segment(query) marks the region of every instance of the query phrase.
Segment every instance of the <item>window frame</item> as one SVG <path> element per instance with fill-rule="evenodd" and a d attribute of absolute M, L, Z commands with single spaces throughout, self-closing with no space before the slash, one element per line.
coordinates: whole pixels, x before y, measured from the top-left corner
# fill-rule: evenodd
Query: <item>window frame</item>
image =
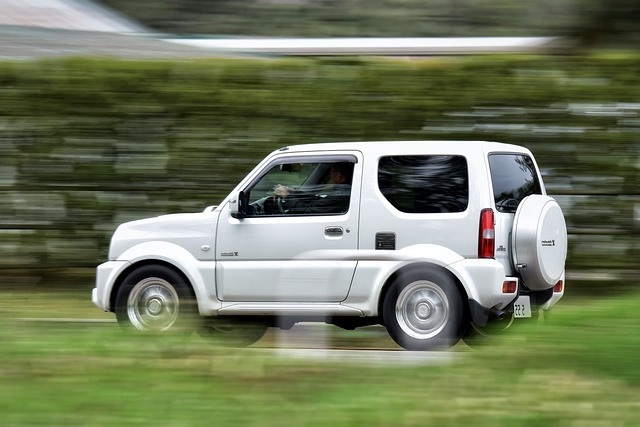
<path fill-rule="evenodd" d="M 353 195 L 353 183 L 355 170 L 355 166 L 358 162 L 358 157 L 354 154 L 333 154 L 287 155 L 276 158 L 264 166 L 259 174 L 254 177 L 244 188 L 242 192 L 245 198 L 244 202 L 251 205 L 264 198 L 258 199 L 252 203 L 249 200 L 250 194 L 263 178 L 272 171 L 274 167 L 290 164 L 303 164 L 316 163 L 319 165 L 323 164 L 342 163 L 351 163 L 353 166 L 351 187 L 348 204 L 350 206 Z M 346 212 L 334 213 L 300 213 L 264 214 L 246 214 L 244 218 L 271 218 L 317 216 L 340 216 L 349 213 L 349 208 Z M 311 177 L 315 170 L 305 180 L 303 184 Z"/>

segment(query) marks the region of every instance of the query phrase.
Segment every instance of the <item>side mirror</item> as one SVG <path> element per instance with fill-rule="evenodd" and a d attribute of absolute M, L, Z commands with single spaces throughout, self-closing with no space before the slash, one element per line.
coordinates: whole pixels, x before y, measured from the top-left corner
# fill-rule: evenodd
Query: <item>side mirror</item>
<path fill-rule="evenodd" d="M 229 208 L 230 214 L 233 218 L 240 219 L 247 217 L 248 195 L 243 190 L 238 193 L 233 194 L 229 202 Z"/>

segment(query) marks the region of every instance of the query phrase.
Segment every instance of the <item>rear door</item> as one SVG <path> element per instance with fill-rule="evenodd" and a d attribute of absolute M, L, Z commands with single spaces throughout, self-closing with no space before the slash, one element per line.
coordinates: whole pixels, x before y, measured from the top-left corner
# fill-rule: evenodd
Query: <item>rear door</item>
<path fill-rule="evenodd" d="M 496 231 L 495 254 L 496 259 L 502 263 L 509 274 L 515 274 L 511 259 L 511 236 L 515 214 L 520 203 L 525 197 L 534 194 L 544 194 L 543 187 L 537 171 L 537 167 L 532 157 L 525 153 L 508 153 L 491 153 L 488 157 L 492 183 L 495 208 Z"/>

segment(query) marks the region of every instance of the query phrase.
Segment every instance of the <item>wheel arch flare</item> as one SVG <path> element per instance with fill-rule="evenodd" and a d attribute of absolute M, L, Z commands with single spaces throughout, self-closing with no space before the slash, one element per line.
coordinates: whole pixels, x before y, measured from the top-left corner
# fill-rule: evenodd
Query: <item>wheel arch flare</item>
<path fill-rule="evenodd" d="M 212 285 L 215 279 L 215 261 L 199 261 L 183 248 L 177 245 L 166 242 L 146 242 L 135 246 L 126 251 L 119 257 L 118 261 L 127 261 L 128 265 L 113 279 L 109 296 L 109 311 L 113 311 L 115 306 L 115 300 L 118 290 L 127 276 L 139 268 L 150 265 L 161 265 L 170 268 L 183 277 L 190 286 L 198 304 L 198 309 L 201 314 L 210 314 L 211 308 L 207 301 L 217 300 L 215 293 L 215 286 Z"/>

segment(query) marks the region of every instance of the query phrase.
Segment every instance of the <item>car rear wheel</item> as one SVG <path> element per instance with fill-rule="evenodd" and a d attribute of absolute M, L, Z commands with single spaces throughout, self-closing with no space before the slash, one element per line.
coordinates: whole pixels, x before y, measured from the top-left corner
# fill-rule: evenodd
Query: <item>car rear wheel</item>
<path fill-rule="evenodd" d="M 455 282 L 448 273 L 442 270 L 433 268 L 427 269 L 415 270 L 400 274 L 390 287 L 383 302 L 383 320 L 390 335 L 398 345 L 408 350 L 432 350 L 449 348 L 458 342 L 468 327 L 468 322 L 462 299 Z"/>
<path fill-rule="evenodd" d="M 126 277 L 117 293 L 115 310 L 117 320 L 122 326 L 146 333 L 161 333 L 172 332 L 186 335 L 193 332 L 198 315 L 195 300 L 191 287 L 180 274 L 166 266 L 145 266 L 135 270 Z"/>

